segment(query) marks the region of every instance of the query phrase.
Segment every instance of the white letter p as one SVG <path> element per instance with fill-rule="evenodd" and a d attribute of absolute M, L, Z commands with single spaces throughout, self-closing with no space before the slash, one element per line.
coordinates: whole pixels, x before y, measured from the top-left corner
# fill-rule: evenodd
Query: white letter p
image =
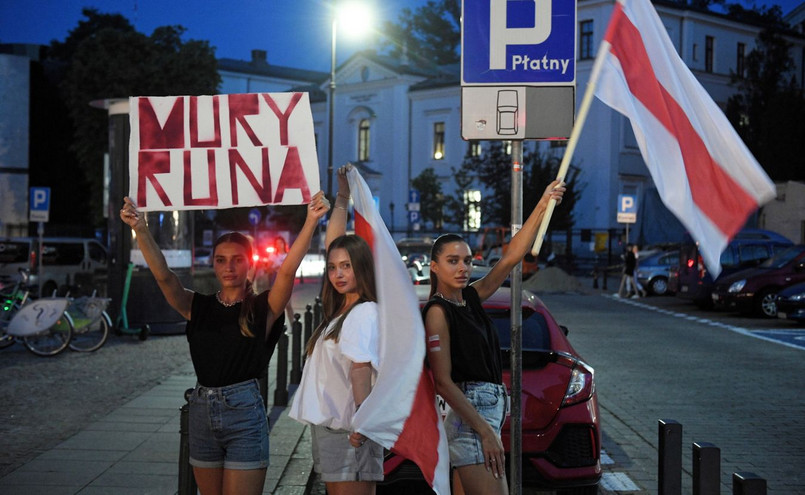
<path fill-rule="evenodd" d="M 489 38 L 490 42 L 489 63 L 489 70 L 496 70 L 506 69 L 506 46 L 511 45 L 536 45 L 545 42 L 551 33 L 552 0 L 535 0 L 535 20 L 533 28 L 507 28 L 506 9 L 507 0 L 490 0 L 490 29 Z"/>

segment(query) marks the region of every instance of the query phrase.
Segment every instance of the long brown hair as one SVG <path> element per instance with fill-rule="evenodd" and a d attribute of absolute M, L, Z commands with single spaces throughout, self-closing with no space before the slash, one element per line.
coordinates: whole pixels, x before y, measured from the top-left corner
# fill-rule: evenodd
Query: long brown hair
<path fill-rule="evenodd" d="M 245 296 L 241 306 L 238 322 L 241 334 L 246 337 L 255 337 L 254 333 L 250 330 L 249 325 L 253 323 L 254 319 L 253 310 L 256 295 L 253 282 L 247 279 Z M 246 236 L 238 232 L 231 232 L 222 235 L 217 238 L 213 245 L 213 260 L 216 248 L 221 244 L 229 242 L 237 244 L 241 246 L 245 249 L 248 261 L 250 265 L 252 264 L 253 248 L 251 240 Z"/>
<path fill-rule="evenodd" d="M 350 311 L 360 303 L 370 301 L 377 302 L 374 265 L 371 249 L 365 240 L 356 235 L 343 235 L 332 241 L 328 248 L 326 258 L 329 263 L 331 253 L 336 249 L 345 249 L 349 257 L 355 277 L 359 297 L 357 302 L 347 310 L 336 324 L 331 332 L 326 335 L 325 339 L 338 340 L 343 322 Z M 326 328 L 337 316 L 345 301 L 345 295 L 339 293 L 333 286 L 329 279 L 327 267 L 323 276 L 322 291 L 323 319 L 320 325 L 314 331 L 306 345 L 307 356 L 311 355 L 317 341 Z"/>
<path fill-rule="evenodd" d="M 445 234 L 438 237 L 432 246 L 431 251 L 431 261 L 438 262 L 438 259 L 446 245 L 455 242 L 461 242 L 467 244 L 466 240 L 458 234 Z M 435 270 L 430 270 L 430 292 L 429 299 L 433 297 L 438 290 L 438 277 L 434 271 Z"/>

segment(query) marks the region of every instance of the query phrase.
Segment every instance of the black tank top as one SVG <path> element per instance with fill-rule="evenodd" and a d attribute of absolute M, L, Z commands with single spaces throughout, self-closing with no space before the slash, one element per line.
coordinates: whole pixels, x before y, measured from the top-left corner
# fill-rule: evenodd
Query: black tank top
<path fill-rule="evenodd" d="M 480 381 L 502 384 L 501 357 L 499 339 L 494 325 L 484 310 L 477 292 L 474 288 L 468 287 L 462 290 L 462 295 L 467 304 L 461 307 L 437 296 L 430 299 L 423 309 L 423 317 L 432 305 L 438 305 L 443 308 L 446 315 L 450 333 L 451 377 L 455 383 L 470 381 Z"/>

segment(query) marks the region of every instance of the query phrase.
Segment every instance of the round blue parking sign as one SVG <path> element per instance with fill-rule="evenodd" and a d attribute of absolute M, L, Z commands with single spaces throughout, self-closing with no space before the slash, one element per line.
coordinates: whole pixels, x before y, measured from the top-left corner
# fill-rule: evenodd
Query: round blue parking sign
<path fill-rule="evenodd" d="M 249 221 L 252 226 L 257 226 L 259 223 L 261 219 L 261 213 L 258 209 L 254 208 L 249 211 L 248 217 Z"/>

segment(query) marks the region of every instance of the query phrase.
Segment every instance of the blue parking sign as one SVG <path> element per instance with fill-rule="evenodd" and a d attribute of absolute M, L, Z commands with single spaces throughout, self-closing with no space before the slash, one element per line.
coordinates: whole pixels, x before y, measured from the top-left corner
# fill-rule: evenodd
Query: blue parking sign
<path fill-rule="evenodd" d="M 575 85 L 575 58 L 576 2 L 572 0 L 535 0 L 531 1 L 497 0 L 464 0 L 462 14 L 462 85 L 506 84 L 513 85 Z"/>
<path fill-rule="evenodd" d="M 29 199 L 29 221 L 36 222 L 49 222 L 49 211 L 50 191 L 50 187 L 31 187 L 29 191 L 30 195 Z"/>

